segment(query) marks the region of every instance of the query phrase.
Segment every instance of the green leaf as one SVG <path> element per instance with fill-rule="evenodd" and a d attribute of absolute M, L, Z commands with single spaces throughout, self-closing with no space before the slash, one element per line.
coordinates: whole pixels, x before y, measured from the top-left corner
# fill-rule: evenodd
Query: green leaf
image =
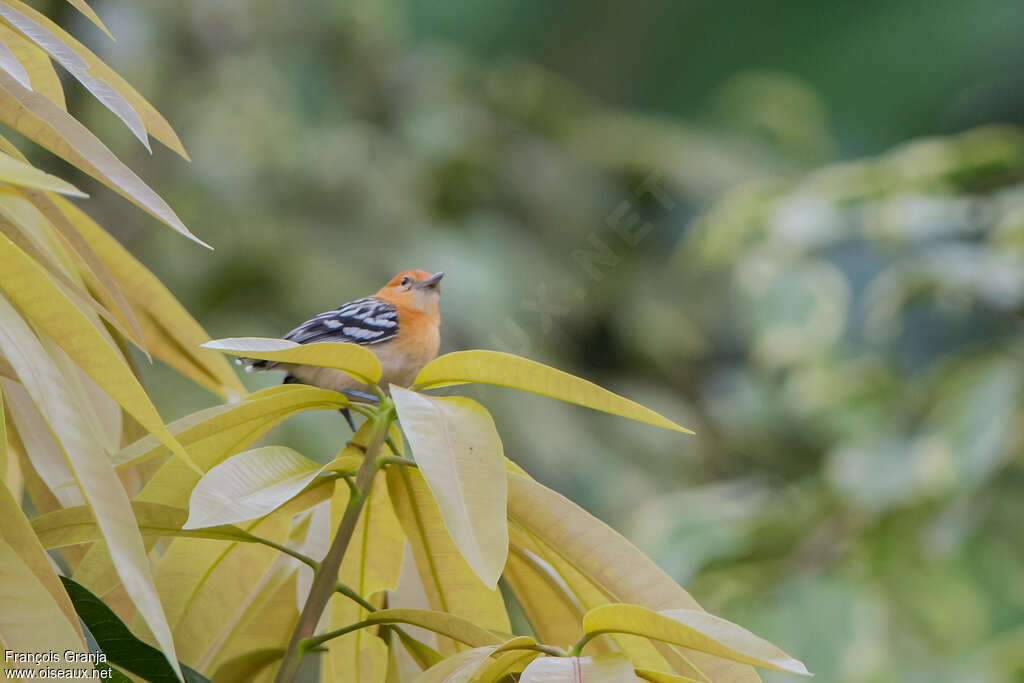
<path fill-rule="evenodd" d="M 533 660 L 524 670 L 520 678 L 520 683 L 578 683 L 582 681 L 589 683 L 633 683 L 638 680 L 630 661 L 622 655 L 609 654 L 592 657 L 543 657 Z"/>
<path fill-rule="evenodd" d="M 67 577 L 60 578 L 80 618 L 110 662 L 153 683 L 173 683 L 179 679 L 160 651 L 135 637 L 130 630 L 105 603 L 82 586 Z M 184 664 L 180 664 L 185 683 L 209 683 L 208 679 Z"/>
<path fill-rule="evenodd" d="M 377 384 L 382 373 L 380 364 L 375 354 L 364 347 L 355 344 L 340 342 L 322 342 L 301 345 L 291 341 L 282 339 L 251 337 L 249 338 L 231 338 L 215 340 L 203 344 L 204 348 L 218 350 L 231 355 L 278 362 L 329 368 L 343 371 L 368 384 Z"/>
<path fill-rule="evenodd" d="M 446 528 L 459 551 L 484 584 L 494 589 L 505 565 L 508 552 L 507 509 L 507 485 L 502 444 L 492 418 L 483 406 L 471 399 L 459 397 L 434 397 L 392 386 L 391 393 L 401 425 L 409 441 L 420 471 L 436 501 Z"/>
<path fill-rule="evenodd" d="M 701 610 L 683 609 L 664 610 L 659 612 L 637 605 L 621 604 L 610 604 L 593 609 L 583 617 L 584 631 L 589 635 L 608 633 L 627 633 L 686 647 L 743 663 L 795 674 L 809 675 L 805 666 L 770 643 L 737 625 Z"/>
<path fill-rule="evenodd" d="M 9 183 L 13 185 L 57 192 L 71 196 L 80 197 L 87 197 L 88 195 L 62 179 L 44 172 L 29 164 L 20 161 L 4 153 L 0 153 L 0 181 Z"/>
<path fill-rule="evenodd" d="M 234 523 L 254 519 L 268 514 L 298 494 L 325 468 L 293 450 L 282 446 L 267 446 L 246 451 L 230 457 L 208 471 L 192 490 L 189 507 L 189 517 L 183 528 L 193 529 Z"/>
<path fill-rule="evenodd" d="M 542 395 L 660 427 L 685 433 L 694 433 L 640 404 L 620 396 L 586 380 L 534 361 L 507 353 L 485 350 L 469 350 L 446 354 L 428 363 L 417 377 L 413 388 L 420 389 L 443 385 L 470 382 L 498 385 Z"/>

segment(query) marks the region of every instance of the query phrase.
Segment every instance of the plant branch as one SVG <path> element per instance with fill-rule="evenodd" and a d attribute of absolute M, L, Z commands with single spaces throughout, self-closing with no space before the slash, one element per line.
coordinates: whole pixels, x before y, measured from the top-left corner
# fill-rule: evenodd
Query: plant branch
<path fill-rule="evenodd" d="M 330 598 L 337 586 L 338 571 L 356 526 L 362 508 L 378 468 L 376 460 L 388 435 L 388 430 L 394 417 L 394 405 L 384 398 L 379 409 L 371 419 L 375 421 L 362 464 L 356 476 L 356 494 L 352 496 L 336 532 L 334 539 L 316 574 L 310 591 L 295 628 L 275 679 L 275 683 L 291 683 L 295 680 L 302 656 L 310 648 L 304 644 L 311 640 L 316 626 Z"/>

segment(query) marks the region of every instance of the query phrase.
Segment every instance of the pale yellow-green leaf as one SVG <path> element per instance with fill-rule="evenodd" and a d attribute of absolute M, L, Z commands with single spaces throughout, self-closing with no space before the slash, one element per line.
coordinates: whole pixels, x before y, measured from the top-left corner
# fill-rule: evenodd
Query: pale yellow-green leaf
<path fill-rule="evenodd" d="M 520 683 L 633 683 L 638 680 L 634 672 L 633 666 L 629 660 L 621 655 L 610 654 L 593 657 L 543 657 L 533 660 L 524 670 L 520 678 Z"/>
<path fill-rule="evenodd" d="M 521 474 L 509 471 L 509 520 L 540 541 L 552 553 L 604 593 L 609 601 L 638 604 L 653 610 L 678 609 L 700 610 L 699 603 L 625 538 L 566 498 Z M 700 679 L 697 670 L 716 683 L 753 683 L 761 680 L 752 667 L 689 649 L 675 652 L 673 646 L 659 644 L 658 650 L 678 673 Z"/>
<path fill-rule="evenodd" d="M 6 413 L 2 391 L 0 391 L 0 484 L 6 484 L 8 475 L 8 449 L 6 423 Z"/>
<path fill-rule="evenodd" d="M 147 131 L 165 145 L 186 159 L 188 157 L 179 139 L 170 125 L 149 102 L 144 99 L 132 86 L 113 69 L 108 66 L 80 42 L 46 16 L 19 0 L 2 0 L 6 4 L 14 8 L 52 34 L 72 51 L 87 65 L 89 73 L 106 84 L 124 98 L 141 117 Z"/>
<path fill-rule="evenodd" d="M 531 360 L 507 353 L 487 350 L 468 350 L 446 354 L 428 363 L 417 377 L 413 388 L 426 388 L 454 383 L 473 382 L 490 384 L 507 387 L 542 395 L 660 427 L 686 433 L 693 433 L 652 410 L 607 390 L 589 381 Z"/>
<path fill-rule="evenodd" d="M 4 297 L 0 297 L 0 349 L 10 362 L 60 442 L 76 481 L 81 489 L 108 546 L 118 574 L 129 596 L 148 626 L 153 630 L 156 640 L 174 670 L 181 676 L 174 645 L 154 584 L 142 539 L 134 520 L 128 497 L 96 436 L 97 429 L 86 422 L 82 405 L 87 400 L 79 387 L 68 381 L 69 375 L 59 373 L 51 357 L 26 324 Z"/>
<path fill-rule="evenodd" d="M 677 675 L 637 668 L 635 672 L 638 678 L 655 683 L 702 683 L 694 679 Z"/>
<path fill-rule="evenodd" d="M 146 429 L 159 439 L 187 463 L 194 466 L 185 449 L 178 443 L 167 429 L 148 396 L 124 360 L 86 316 L 65 297 L 40 266 L 7 240 L 0 239 L 0 269 L 4 274 L 0 287 L 18 308 L 67 353 L 69 357 Z"/>
<path fill-rule="evenodd" d="M 26 89 L 0 70 L 0 111 L 8 112 L 7 121 L 14 129 L 110 187 L 127 199 L 180 233 L 204 246 L 210 247 L 190 232 L 166 202 L 115 156 L 104 144 L 79 122 L 44 96 Z"/>
<path fill-rule="evenodd" d="M 505 652 L 500 654 L 496 651 L 477 668 L 470 680 L 471 683 L 498 683 L 504 679 L 510 674 L 522 672 L 529 663 L 541 655 L 536 651 L 518 650 Z"/>
<path fill-rule="evenodd" d="M 183 528 L 192 529 L 234 523 L 253 519 L 268 514 L 295 496 L 322 471 L 323 466 L 284 446 L 266 446 L 236 454 L 210 469 L 192 490 L 189 507 L 189 517 Z"/>
<path fill-rule="evenodd" d="M 790 673 L 809 675 L 805 666 L 770 643 L 733 623 L 701 610 L 683 609 L 671 609 L 658 612 L 638 605 L 611 604 L 596 608 L 585 615 L 583 622 L 584 630 L 588 635 L 606 633 L 627 633 L 686 647 L 744 663 Z"/>
<path fill-rule="evenodd" d="M 73 606 L 59 579 L 53 570 L 44 548 L 14 498 L 5 486 L 0 485 L 0 517 L 3 521 L 0 525 L 0 540 L 6 542 L 30 571 L 34 574 L 39 584 L 49 595 L 52 602 L 63 614 L 63 623 L 71 626 L 71 631 L 76 634 L 79 648 L 84 644 L 78 619 Z"/>
<path fill-rule="evenodd" d="M 400 423 L 410 444 L 420 472 L 433 495 L 450 536 L 469 565 L 485 585 L 492 589 L 496 587 L 507 557 L 508 539 L 506 516 L 507 490 L 502 443 L 489 413 L 478 402 L 462 397 L 434 397 L 392 386 L 391 391 Z"/>
<path fill-rule="evenodd" d="M 321 342 L 301 345 L 288 340 L 269 338 L 250 337 L 221 339 L 205 343 L 202 347 L 221 351 L 230 355 L 245 357 L 261 360 L 329 368 L 343 371 L 368 384 L 375 384 L 381 377 L 381 366 L 375 354 L 364 347 L 355 344 L 340 342 Z"/>
<path fill-rule="evenodd" d="M 140 116 L 128 101 L 108 84 L 90 72 L 90 65 L 80 56 L 45 26 L 22 11 L 17 0 L 6 0 L 0 3 L 0 17 L 27 37 L 59 63 L 105 106 L 119 118 L 150 152 L 147 132 Z M 28 83 L 23 83 L 23 87 L 28 87 Z"/>
<path fill-rule="evenodd" d="M 554 569 L 528 550 L 513 543 L 503 575 L 524 611 L 532 629 L 544 643 L 564 648 L 570 648 L 582 635 L 581 619 L 585 611 L 563 578 Z"/>
<path fill-rule="evenodd" d="M 62 84 L 51 60 L 48 55 L 20 33 L 5 24 L 0 23 L 0 41 L 9 48 L 27 73 L 30 80 L 30 89 L 44 96 L 61 109 L 66 111 L 66 103 Z M 5 152 L 18 158 L 15 147 L 5 139 L 0 144 Z"/>
<path fill-rule="evenodd" d="M 370 596 L 380 591 L 394 589 L 398 581 L 404 538 L 390 501 L 384 472 L 378 472 L 371 487 L 339 570 L 338 579 L 362 596 Z M 342 680 L 347 677 L 369 683 L 384 681 L 387 667 L 386 644 L 364 628 L 325 643 L 329 650 L 321 659 L 321 681 Z M 332 598 L 329 628 L 333 630 L 364 619 L 368 611 L 347 597 L 336 595 Z M 330 511 L 331 527 L 336 529 L 347 508 L 349 497 L 348 485 L 339 481 L 335 485 Z M 369 422 L 360 429 L 362 441 L 369 436 L 372 426 Z"/>
<path fill-rule="evenodd" d="M 0 639 L 6 652 L 36 653 L 58 652 L 63 660 L 63 653 L 67 650 L 84 655 L 88 650 L 81 636 L 54 598 L 14 547 L 0 538 Z M 12 661 L 5 657 L 0 669 L 31 669 L 36 671 L 53 668 L 54 664 Z M 87 662 L 62 661 L 60 667 L 70 675 L 70 671 L 83 672 L 94 668 Z"/>
<path fill-rule="evenodd" d="M 109 37 L 113 40 L 113 36 L 105 25 L 89 4 L 84 0 L 66 0 L 73 6 L 99 28 Z"/>
<path fill-rule="evenodd" d="M 456 653 L 431 667 L 415 679 L 415 683 L 467 683 L 471 678 L 473 674 L 495 649 L 495 645 L 475 648 Z"/>
<path fill-rule="evenodd" d="M 214 683 L 249 683 L 254 680 L 259 673 L 282 658 L 285 652 L 284 648 L 266 648 L 248 652 L 226 661 L 217 668 L 211 679 Z"/>
<path fill-rule="evenodd" d="M 13 78 L 20 84 L 26 88 L 31 89 L 31 82 L 30 77 L 9 47 L 0 40 L 0 68 Z"/>
<path fill-rule="evenodd" d="M 85 193 L 60 178 L 41 171 L 6 154 L 0 152 L 0 181 L 20 186 L 52 191 L 71 196 L 82 197 L 88 197 Z"/>
<path fill-rule="evenodd" d="M 410 544 L 418 573 L 431 608 L 463 617 L 487 629 L 504 632 L 511 632 L 509 620 L 500 592 L 486 587 L 468 565 L 452 541 L 445 527 L 436 504 L 421 474 L 415 468 L 389 467 L 387 471 L 388 491 L 397 517 Z M 445 654 L 450 654 L 458 648 L 449 640 L 441 639 L 438 649 Z"/>
<path fill-rule="evenodd" d="M 423 628 L 448 637 L 472 647 L 500 646 L 504 640 L 482 626 L 457 615 L 433 610 L 399 609 L 382 609 L 367 615 L 365 620 L 371 624 L 409 624 Z"/>
<path fill-rule="evenodd" d="M 113 237 L 74 204 L 60 197 L 51 196 L 50 200 L 81 235 L 117 283 L 136 311 L 144 328 L 145 347 L 157 357 L 182 371 L 174 361 L 182 355 L 199 368 L 199 372 L 187 374 L 223 397 L 241 396 L 246 393 L 234 370 L 222 354 L 199 347 L 210 338 L 205 331 L 157 278 Z"/>

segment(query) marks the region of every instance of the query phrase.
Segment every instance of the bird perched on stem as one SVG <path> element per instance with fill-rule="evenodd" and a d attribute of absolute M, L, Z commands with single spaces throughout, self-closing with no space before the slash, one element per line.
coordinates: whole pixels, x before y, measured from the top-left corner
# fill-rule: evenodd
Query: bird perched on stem
<path fill-rule="evenodd" d="M 440 344 L 440 318 L 439 307 L 441 272 L 433 274 L 420 270 L 409 270 L 398 273 L 374 295 L 346 303 L 336 309 L 317 315 L 289 332 L 284 338 L 300 344 L 319 342 L 347 342 L 364 346 L 376 355 L 382 367 L 382 375 L 378 385 L 386 391 L 389 383 L 404 387 L 411 385 L 422 367 L 437 356 Z M 287 372 L 284 382 L 305 384 L 338 391 L 358 400 L 376 400 L 373 389 L 340 370 L 244 358 L 238 360 L 248 371 L 283 370 Z M 349 411 L 343 408 L 342 413 L 354 429 Z"/>

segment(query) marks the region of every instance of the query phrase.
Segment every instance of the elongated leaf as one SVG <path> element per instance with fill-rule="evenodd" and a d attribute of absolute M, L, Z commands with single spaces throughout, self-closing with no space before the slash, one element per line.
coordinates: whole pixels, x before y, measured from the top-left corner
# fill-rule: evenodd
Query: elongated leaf
<path fill-rule="evenodd" d="M 144 427 L 158 438 L 187 463 L 195 467 L 184 448 L 178 443 L 167 429 L 148 396 L 126 363 L 85 315 L 66 298 L 41 268 L 22 251 L 6 240 L 0 240 L 0 268 L 4 273 L 0 287 L 21 310 L 56 342 L 109 396 L 115 400 Z"/>
<path fill-rule="evenodd" d="M 416 683 L 466 683 L 471 680 L 474 673 L 487 659 L 495 649 L 495 645 L 475 648 L 454 654 L 431 667 L 416 679 Z"/>
<path fill-rule="evenodd" d="M 66 103 L 62 85 L 51 60 L 48 55 L 20 33 L 5 24 L 0 23 L 0 39 L 11 51 L 25 70 L 30 80 L 29 89 L 47 98 L 62 110 L 66 111 Z M 2 146 L 5 152 L 15 157 L 13 146 L 4 139 Z"/>
<path fill-rule="evenodd" d="M 127 199 L 180 233 L 204 246 L 210 247 L 190 232 L 166 202 L 125 165 L 84 126 L 44 96 L 26 89 L 5 73 L 0 70 L 0 109 L 10 113 L 7 121 L 16 130 L 110 187 Z"/>
<path fill-rule="evenodd" d="M 455 546 L 444 525 L 437 507 L 421 474 L 416 469 L 403 467 L 389 467 L 387 471 L 388 491 L 395 513 L 410 544 L 417 569 L 431 608 L 463 617 L 488 629 L 504 632 L 512 631 L 500 591 L 489 589 L 470 568 Z M 457 648 L 450 641 L 442 639 L 438 646 L 441 653 L 450 654 Z"/>
<path fill-rule="evenodd" d="M 394 589 L 398 581 L 404 538 L 390 501 L 384 472 L 378 472 L 369 491 L 347 551 L 339 570 L 338 579 L 363 596 L 371 596 L 381 591 Z M 330 651 L 321 658 L 321 680 L 325 682 L 350 678 L 368 683 L 383 682 L 386 676 L 387 658 L 386 646 L 383 640 L 363 629 L 325 643 Z M 331 602 L 329 628 L 333 630 L 364 619 L 368 613 L 366 609 L 346 597 L 335 595 Z M 349 497 L 348 485 L 339 481 L 335 485 L 330 511 L 331 527 L 336 529 L 347 508 Z M 367 422 L 357 435 L 362 444 L 368 439 L 372 426 Z"/>
<path fill-rule="evenodd" d="M 3 392 L 0 390 L 0 484 L 6 484 L 8 473 L 8 450 L 6 421 L 6 411 L 4 403 Z"/>
<path fill-rule="evenodd" d="M 339 342 L 321 342 L 301 345 L 288 340 L 268 338 L 251 337 L 220 339 L 205 343 L 202 347 L 218 350 L 228 354 L 262 360 L 330 368 L 343 371 L 368 384 L 375 384 L 381 377 L 381 366 L 376 356 L 364 347 L 355 344 Z"/>
<path fill-rule="evenodd" d="M 296 495 L 323 470 L 322 466 L 291 449 L 281 446 L 266 446 L 234 455 L 208 471 L 192 491 L 189 508 L 189 518 L 183 528 L 192 529 L 227 524 L 254 519 L 270 513 Z"/>
<path fill-rule="evenodd" d="M 254 680 L 259 673 L 270 665 L 283 658 L 286 651 L 282 648 L 266 648 L 248 652 L 225 662 L 218 667 L 213 677 L 214 683 L 249 683 Z"/>
<path fill-rule="evenodd" d="M 58 624 L 55 628 L 63 628 L 66 624 L 77 637 L 79 647 L 84 647 L 84 640 L 73 608 L 62 588 L 58 577 L 54 572 L 44 549 L 14 498 L 5 486 L 0 486 L 0 517 L 3 521 L 0 525 L 0 540 L 4 541 L 19 558 L 26 568 L 34 574 L 39 584 L 49 595 L 52 602 L 63 614 L 64 624 Z"/>
<path fill-rule="evenodd" d="M 95 430 L 85 423 L 82 416 L 86 411 L 74 408 L 86 401 L 81 394 L 76 395 L 74 388 L 56 369 L 42 345 L 5 298 L 0 297 L 0 349 L 15 368 L 30 394 L 56 434 L 86 500 L 91 508 L 110 550 L 115 566 L 129 596 L 151 629 L 172 666 L 178 668 L 174 644 L 156 591 L 142 539 L 134 522 L 128 498 L 109 461 L 109 457 L 96 440 Z"/>
<path fill-rule="evenodd" d="M 144 536 L 176 536 L 246 542 L 256 542 L 250 534 L 234 526 L 223 526 L 192 530 L 182 529 L 188 514 L 187 510 L 154 503 L 132 502 L 131 507 L 140 533 Z M 32 528 L 44 548 L 55 548 L 101 540 L 102 534 L 88 506 L 77 506 L 70 508 L 65 508 L 37 517 L 31 521 Z"/>
<path fill-rule="evenodd" d="M 60 577 L 61 581 L 79 616 L 94 638 L 108 661 L 153 683 L 171 683 L 179 679 L 160 651 L 135 637 L 128 628 L 105 603 L 82 586 L 67 577 Z M 187 683 L 209 683 L 208 679 L 181 663 L 181 670 Z"/>
<path fill-rule="evenodd" d="M 112 39 L 115 39 L 102 21 L 89 4 L 84 0 L 66 0 L 73 6 Z"/>
<path fill-rule="evenodd" d="M 125 123 L 125 124 L 147 149 L 151 151 L 145 127 L 139 115 L 128 101 L 108 84 L 91 73 L 89 64 L 57 36 L 40 23 L 34 20 L 21 11 L 16 0 L 0 3 L 0 16 L 46 52 L 66 69 L 105 106 Z"/>
<path fill-rule="evenodd" d="M 503 448 L 492 418 L 483 406 L 471 399 L 459 397 L 433 397 L 392 386 L 391 391 L 401 425 L 410 443 L 421 473 L 432 493 L 451 537 L 471 568 L 489 588 L 495 589 L 508 555 L 508 537 L 506 517 L 507 495 Z"/>
<path fill-rule="evenodd" d="M 473 647 L 481 647 L 491 645 L 500 646 L 504 640 L 490 631 L 464 618 L 452 614 L 430 610 L 402 609 L 383 609 L 369 614 L 365 619 L 370 625 L 379 624 L 409 624 L 423 628 L 448 637 Z"/>
<path fill-rule="evenodd" d="M 586 634 L 626 633 L 671 643 L 744 663 L 801 675 L 809 675 L 805 666 L 770 643 L 737 625 L 701 610 L 675 609 L 657 612 L 637 605 L 613 604 L 596 608 L 585 615 L 583 624 Z"/>
<path fill-rule="evenodd" d="M 513 544 L 503 576 L 523 609 L 532 629 L 544 643 L 569 649 L 583 635 L 581 620 L 585 610 L 563 578 L 548 564 L 528 550 Z"/>
<path fill-rule="evenodd" d="M 524 669 L 519 683 L 579 683 L 583 681 L 590 683 L 633 683 L 638 680 L 630 661 L 621 655 L 608 654 L 595 657 L 542 657 L 534 660 Z"/>
<path fill-rule="evenodd" d="M 638 604 L 653 610 L 678 609 L 700 610 L 700 606 L 690 595 L 626 539 L 564 497 L 521 474 L 509 471 L 509 520 L 545 544 L 546 548 L 605 594 L 610 601 Z M 752 683 L 761 680 L 752 667 L 689 649 L 676 653 L 671 646 L 663 645 L 658 649 L 678 673 L 699 678 L 697 671 L 716 683 Z"/>
<path fill-rule="evenodd" d="M 635 672 L 638 678 L 655 683 L 701 683 L 695 679 L 662 672 L 637 668 Z"/>
<path fill-rule="evenodd" d="M 49 32 L 69 49 L 88 66 L 88 72 L 106 84 L 126 100 L 141 117 L 147 131 L 154 137 L 184 158 L 188 157 L 173 129 L 152 105 L 148 102 L 123 78 L 76 39 L 46 16 L 19 0 L 3 0 L 5 4 L 11 6 Z"/>
<path fill-rule="evenodd" d="M 7 652 L 21 652 L 26 653 L 53 652 L 62 653 L 67 650 L 83 655 L 88 652 L 81 635 L 30 566 L 23 560 L 20 552 L 0 537 L 0 641 Z M 3 666 L 37 670 L 52 667 L 52 663 L 12 662 L 8 659 Z M 83 662 L 69 662 L 62 662 L 59 666 L 79 670 L 91 670 L 93 665 Z"/>
<path fill-rule="evenodd" d="M 542 395 L 660 427 L 686 433 L 692 432 L 643 406 L 581 378 L 534 361 L 507 353 L 485 350 L 470 350 L 446 354 L 428 363 L 417 376 L 414 387 L 418 389 L 454 383 L 473 382 L 498 385 Z"/>
<path fill-rule="evenodd" d="M 539 657 L 541 653 L 530 651 L 519 650 L 506 652 L 502 654 L 494 653 L 477 668 L 471 679 L 471 683 L 498 683 L 504 679 L 510 674 L 521 673 L 530 662 Z"/>
<path fill-rule="evenodd" d="M 60 197 L 49 196 L 50 200 L 80 234 L 104 265 L 141 318 L 149 318 L 153 323 L 144 335 L 145 345 L 152 353 L 177 369 L 183 370 L 173 361 L 180 355 L 199 368 L 200 374 L 186 373 L 226 399 L 244 395 L 246 391 L 231 366 L 220 353 L 199 348 L 209 337 L 205 331 L 157 278 L 113 237 L 74 204 Z M 160 353 L 163 348 L 169 349 L 166 354 Z M 200 375 L 206 375 L 211 379 L 204 379 Z M 46 214 L 45 208 L 39 208 Z"/>
<path fill-rule="evenodd" d="M 30 77 L 9 47 L 4 43 L 0 41 L 0 69 L 6 72 L 20 84 L 27 89 L 31 89 L 31 82 Z"/>
<path fill-rule="evenodd" d="M 0 181 L 20 186 L 52 191 L 75 197 L 87 197 L 88 195 L 62 179 L 39 170 L 6 154 L 0 153 Z"/>

